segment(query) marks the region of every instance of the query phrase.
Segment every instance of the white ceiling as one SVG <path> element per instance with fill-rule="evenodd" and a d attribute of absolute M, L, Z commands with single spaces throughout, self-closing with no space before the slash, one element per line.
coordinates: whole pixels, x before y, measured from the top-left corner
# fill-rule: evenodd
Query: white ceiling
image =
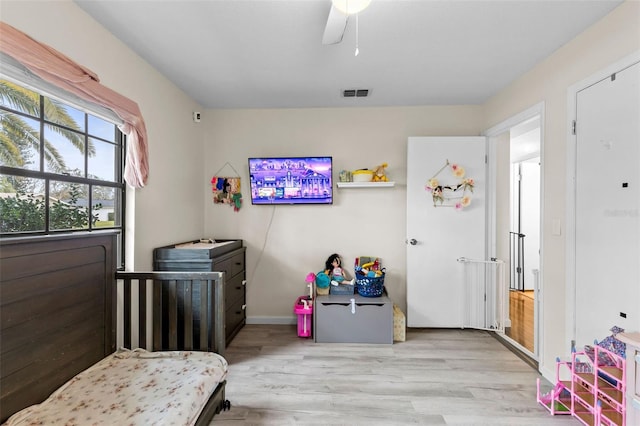
<path fill-rule="evenodd" d="M 205 108 L 341 107 L 348 106 L 387 106 L 481 104 L 619 5 L 620 0 L 496 0 L 375 0 L 359 16 L 359 55 L 355 57 L 356 19 L 350 17 L 342 43 L 322 46 L 322 37 L 331 5 L 330 0 L 155 0 L 74 0 L 78 5 Z M 342 98 L 342 90 L 370 89 L 368 98 Z"/>

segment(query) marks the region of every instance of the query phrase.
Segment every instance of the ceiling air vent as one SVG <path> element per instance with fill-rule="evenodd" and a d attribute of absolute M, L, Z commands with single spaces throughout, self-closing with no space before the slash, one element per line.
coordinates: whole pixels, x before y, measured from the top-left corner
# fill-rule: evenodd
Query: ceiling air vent
<path fill-rule="evenodd" d="M 342 92 L 343 97 L 347 98 L 356 97 L 368 97 L 369 93 L 369 89 L 347 89 Z"/>

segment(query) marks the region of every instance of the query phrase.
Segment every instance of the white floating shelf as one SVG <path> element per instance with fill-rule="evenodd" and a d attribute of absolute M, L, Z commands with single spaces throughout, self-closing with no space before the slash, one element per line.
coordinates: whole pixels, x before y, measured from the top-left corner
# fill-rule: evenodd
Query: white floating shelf
<path fill-rule="evenodd" d="M 337 188 L 363 188 L 384 187 L 393 187 L 395 184 L 395 182 L 336 182 Z"/>

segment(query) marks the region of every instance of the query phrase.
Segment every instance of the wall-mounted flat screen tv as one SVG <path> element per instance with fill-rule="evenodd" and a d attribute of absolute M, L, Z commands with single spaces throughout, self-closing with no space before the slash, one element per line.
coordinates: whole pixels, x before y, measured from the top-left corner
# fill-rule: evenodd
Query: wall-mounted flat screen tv
<path fill-rule="evenodd" d="M 332 167 L 332 157 L 328 156 L 319 157 L 276 157 L 248 158 L 249 167 L 251 198 L 252 204 L 259 205 L 290 204 L 333 204 Z"/>

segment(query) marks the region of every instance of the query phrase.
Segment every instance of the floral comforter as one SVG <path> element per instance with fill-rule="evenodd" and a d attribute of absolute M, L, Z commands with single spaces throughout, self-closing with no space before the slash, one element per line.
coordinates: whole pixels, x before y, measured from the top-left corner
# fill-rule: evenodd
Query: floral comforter
<path fill-rule="evenodd" d="M 227 372 L 227 361 L 216 353 L 183 351 L 163 352 L 148 352 L 141 349 L 132 350 L 121 349 L 74 377 L 57 390 L 43 403 L 29 407 L 15 414 L 7 421 L 7 425 L 167 425 L 193 425 L 218 383 L 225 379 Z"/>

